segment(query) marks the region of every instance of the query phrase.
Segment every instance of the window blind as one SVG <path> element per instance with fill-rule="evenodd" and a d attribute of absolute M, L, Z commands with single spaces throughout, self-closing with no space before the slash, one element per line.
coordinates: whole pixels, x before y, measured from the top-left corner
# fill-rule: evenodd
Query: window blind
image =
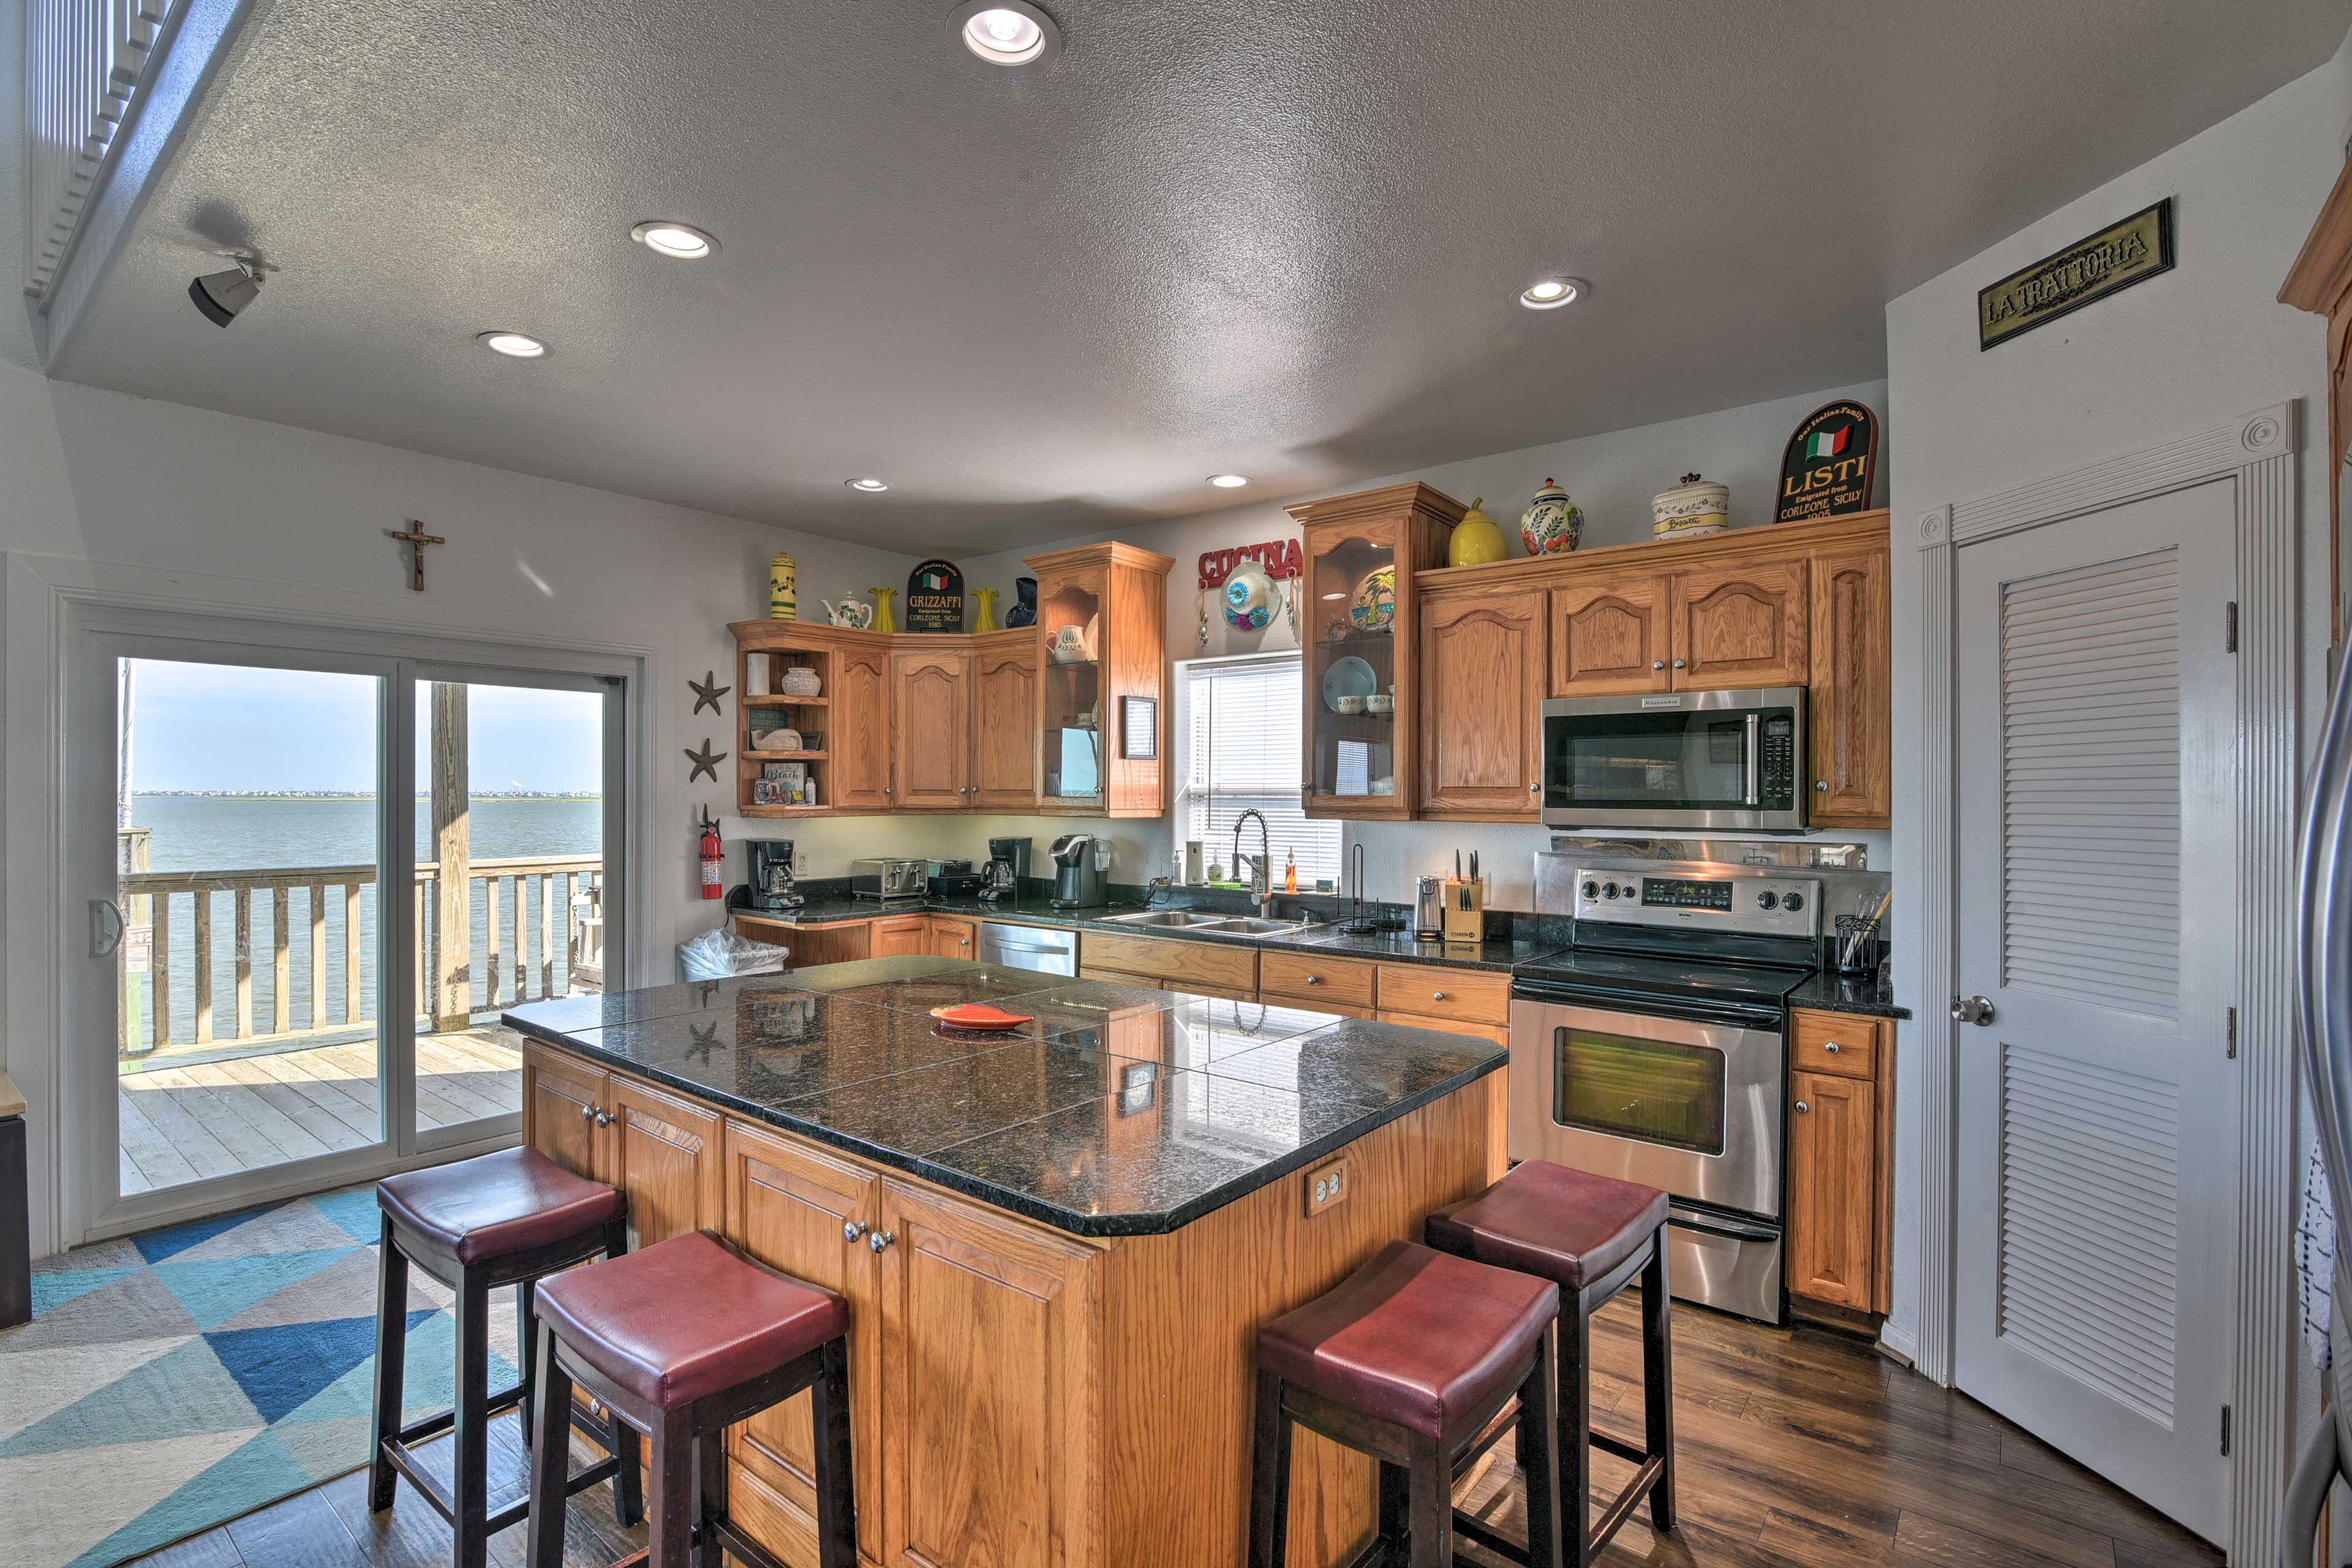
<path fill-rule="evenodd" d="M 1233 876 L 1234 822 L 1250 808 L 1262 812 L 1267 823 L 1276 885 L 1280 887 L 1286 853 L 1295 856 L 1303 891 L 1319 879 L 1338 880 L 1341 858 L 1341 824 L 1307 820 L 1301 810 L 1301 660 L 1293 657 L 1190 664 L 1184 671 L 1187 756 L 1182 792 L 1176 813 L 1176 863 L 1181 867 L 1185 840 L 1202 840 L 1204 863 L 1224 866 Z M 1257 852 L 1255 824 L 1242 837 L 1245 852 Z"/>

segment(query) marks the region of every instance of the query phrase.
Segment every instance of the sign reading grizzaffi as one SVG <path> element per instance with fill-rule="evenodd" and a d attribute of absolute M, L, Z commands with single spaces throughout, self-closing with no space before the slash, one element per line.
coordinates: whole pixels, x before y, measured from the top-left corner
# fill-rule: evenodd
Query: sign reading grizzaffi
<path fill-rule="evenodd" d="M 2112 293 L 2170 269 L 2175 263 L 2171 201 L 2168 197 L 2115 225 L 2001 279 L 1979 292 L 1979 318 L 1980 352 Z"/>
<path fill-rule="evenodd" d="M 1879 446 L 1877 419 L 1865 405 L 1843 399 L 1822 407 L 1800 424 L 1786 448 L 1775 522 L 1788 522 L 1836 516 L 1870 510 Z"/>

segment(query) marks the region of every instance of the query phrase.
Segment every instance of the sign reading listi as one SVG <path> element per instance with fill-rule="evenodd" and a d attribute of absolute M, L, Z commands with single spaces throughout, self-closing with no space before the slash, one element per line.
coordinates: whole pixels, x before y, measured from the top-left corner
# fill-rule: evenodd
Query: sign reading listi
<path fill-rule="evenodd" d="M 1800 424 L 1785 449 L 1782 479 L 1774 521 L 1790 522 L 1843 515 L 1870 510 L 1879 440 L 1877 421 L 1870 410 L 1859 402 L 1838 400 L 1817 410 Z"/>
<path fill-rule="evenodd" d="M 2170 196 L 2114 225 L 2001 279 L 1979 292 L 1979 321 L 1980 352 L 2115 292 L 2172 268 L 2175 258 Z"/>

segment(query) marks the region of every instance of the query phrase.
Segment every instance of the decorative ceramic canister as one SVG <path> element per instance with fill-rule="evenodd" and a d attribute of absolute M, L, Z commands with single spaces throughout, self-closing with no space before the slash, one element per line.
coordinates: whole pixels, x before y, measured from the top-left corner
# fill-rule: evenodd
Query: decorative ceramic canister
<path fill-rule="evenodd" d="M 898 592 L 894 587 L 877 586 L 867 590 L 877 603 L 877 612 L 871 629 L 882 634 L 894 634 L 898 629 L 892 611 L 892 602 Z"/>
<path fill-rule="evenodd" d="M 1260 631 L 1271 623 L 1276 605 L 1276 592 L 1273 581 L 1260 562 L 1246 558 L 1234 568 L 1223 585 L 1223 612 L 1228 624 L 1239 630 Z"/>
<path fill-rule="evenodd" d="M 1547 479 L 1544 487 L 1536 493 L 1520 521 L 1520 532 L 1529 556 L 1574 552 L 1580 543 L 1584 521 L 1583 513 L 1554 479 Z"/>
<path fill-rule="evenodd" d="M 1391 631 L 1396 605 L 1396 574 L 1393 564 L 1374 568 L 1360 580 L 1348 605 L 1348 614 L 1352 628 L 1359 633 L 1381 634 Z"/>
<path fill-rule="evenodd" d="M 1481 564 L 1505 560 L 1507 553 L 1507 542 L 1498 526 L 1490 516 L 1483 511 L 1483 498 L 1476 498 L 1454 529 L 1448 541 L 1447 558 L 1449 566 Z"/>
<path fill-rule="evenodd" d="M 1683 475 L 1679 487 L 1660 493 L 1653 500 L 1654 532 L 1657 540 L 1686 538 L 1727 529 L 1728 487 L 1717 482 L 1706 481 L 1696 471 Z"/>
<path fill-rule="evenodd" d="M 1001 590 L 984 587 L 972 590 L 972 595 L 978 602 L 978 608 L 972 630 L 974 634 L 990 633 L 999 629 L 994 610 L 994 605 Z"/>
<path fill-rule="evenodd" d="M 797 618 L 796 586 L 796 563 L 791 554 L 780 552 L 771 559 L 771 594 L 769 610 L 770 618 L 789 620 Z"/>

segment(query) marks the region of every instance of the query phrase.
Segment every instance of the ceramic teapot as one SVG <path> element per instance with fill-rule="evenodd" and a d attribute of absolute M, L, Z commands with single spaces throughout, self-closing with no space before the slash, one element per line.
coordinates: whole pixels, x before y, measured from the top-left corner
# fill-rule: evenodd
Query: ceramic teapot
<path fill-rule="evenodd" d="M 874 606 L 859 600 L 845 598 L 839 600 L 821 600 L 827 613 L 830 624 L 835 626 L 856 629 L 866 629 L 870 626 L 874 615 Z"/>

